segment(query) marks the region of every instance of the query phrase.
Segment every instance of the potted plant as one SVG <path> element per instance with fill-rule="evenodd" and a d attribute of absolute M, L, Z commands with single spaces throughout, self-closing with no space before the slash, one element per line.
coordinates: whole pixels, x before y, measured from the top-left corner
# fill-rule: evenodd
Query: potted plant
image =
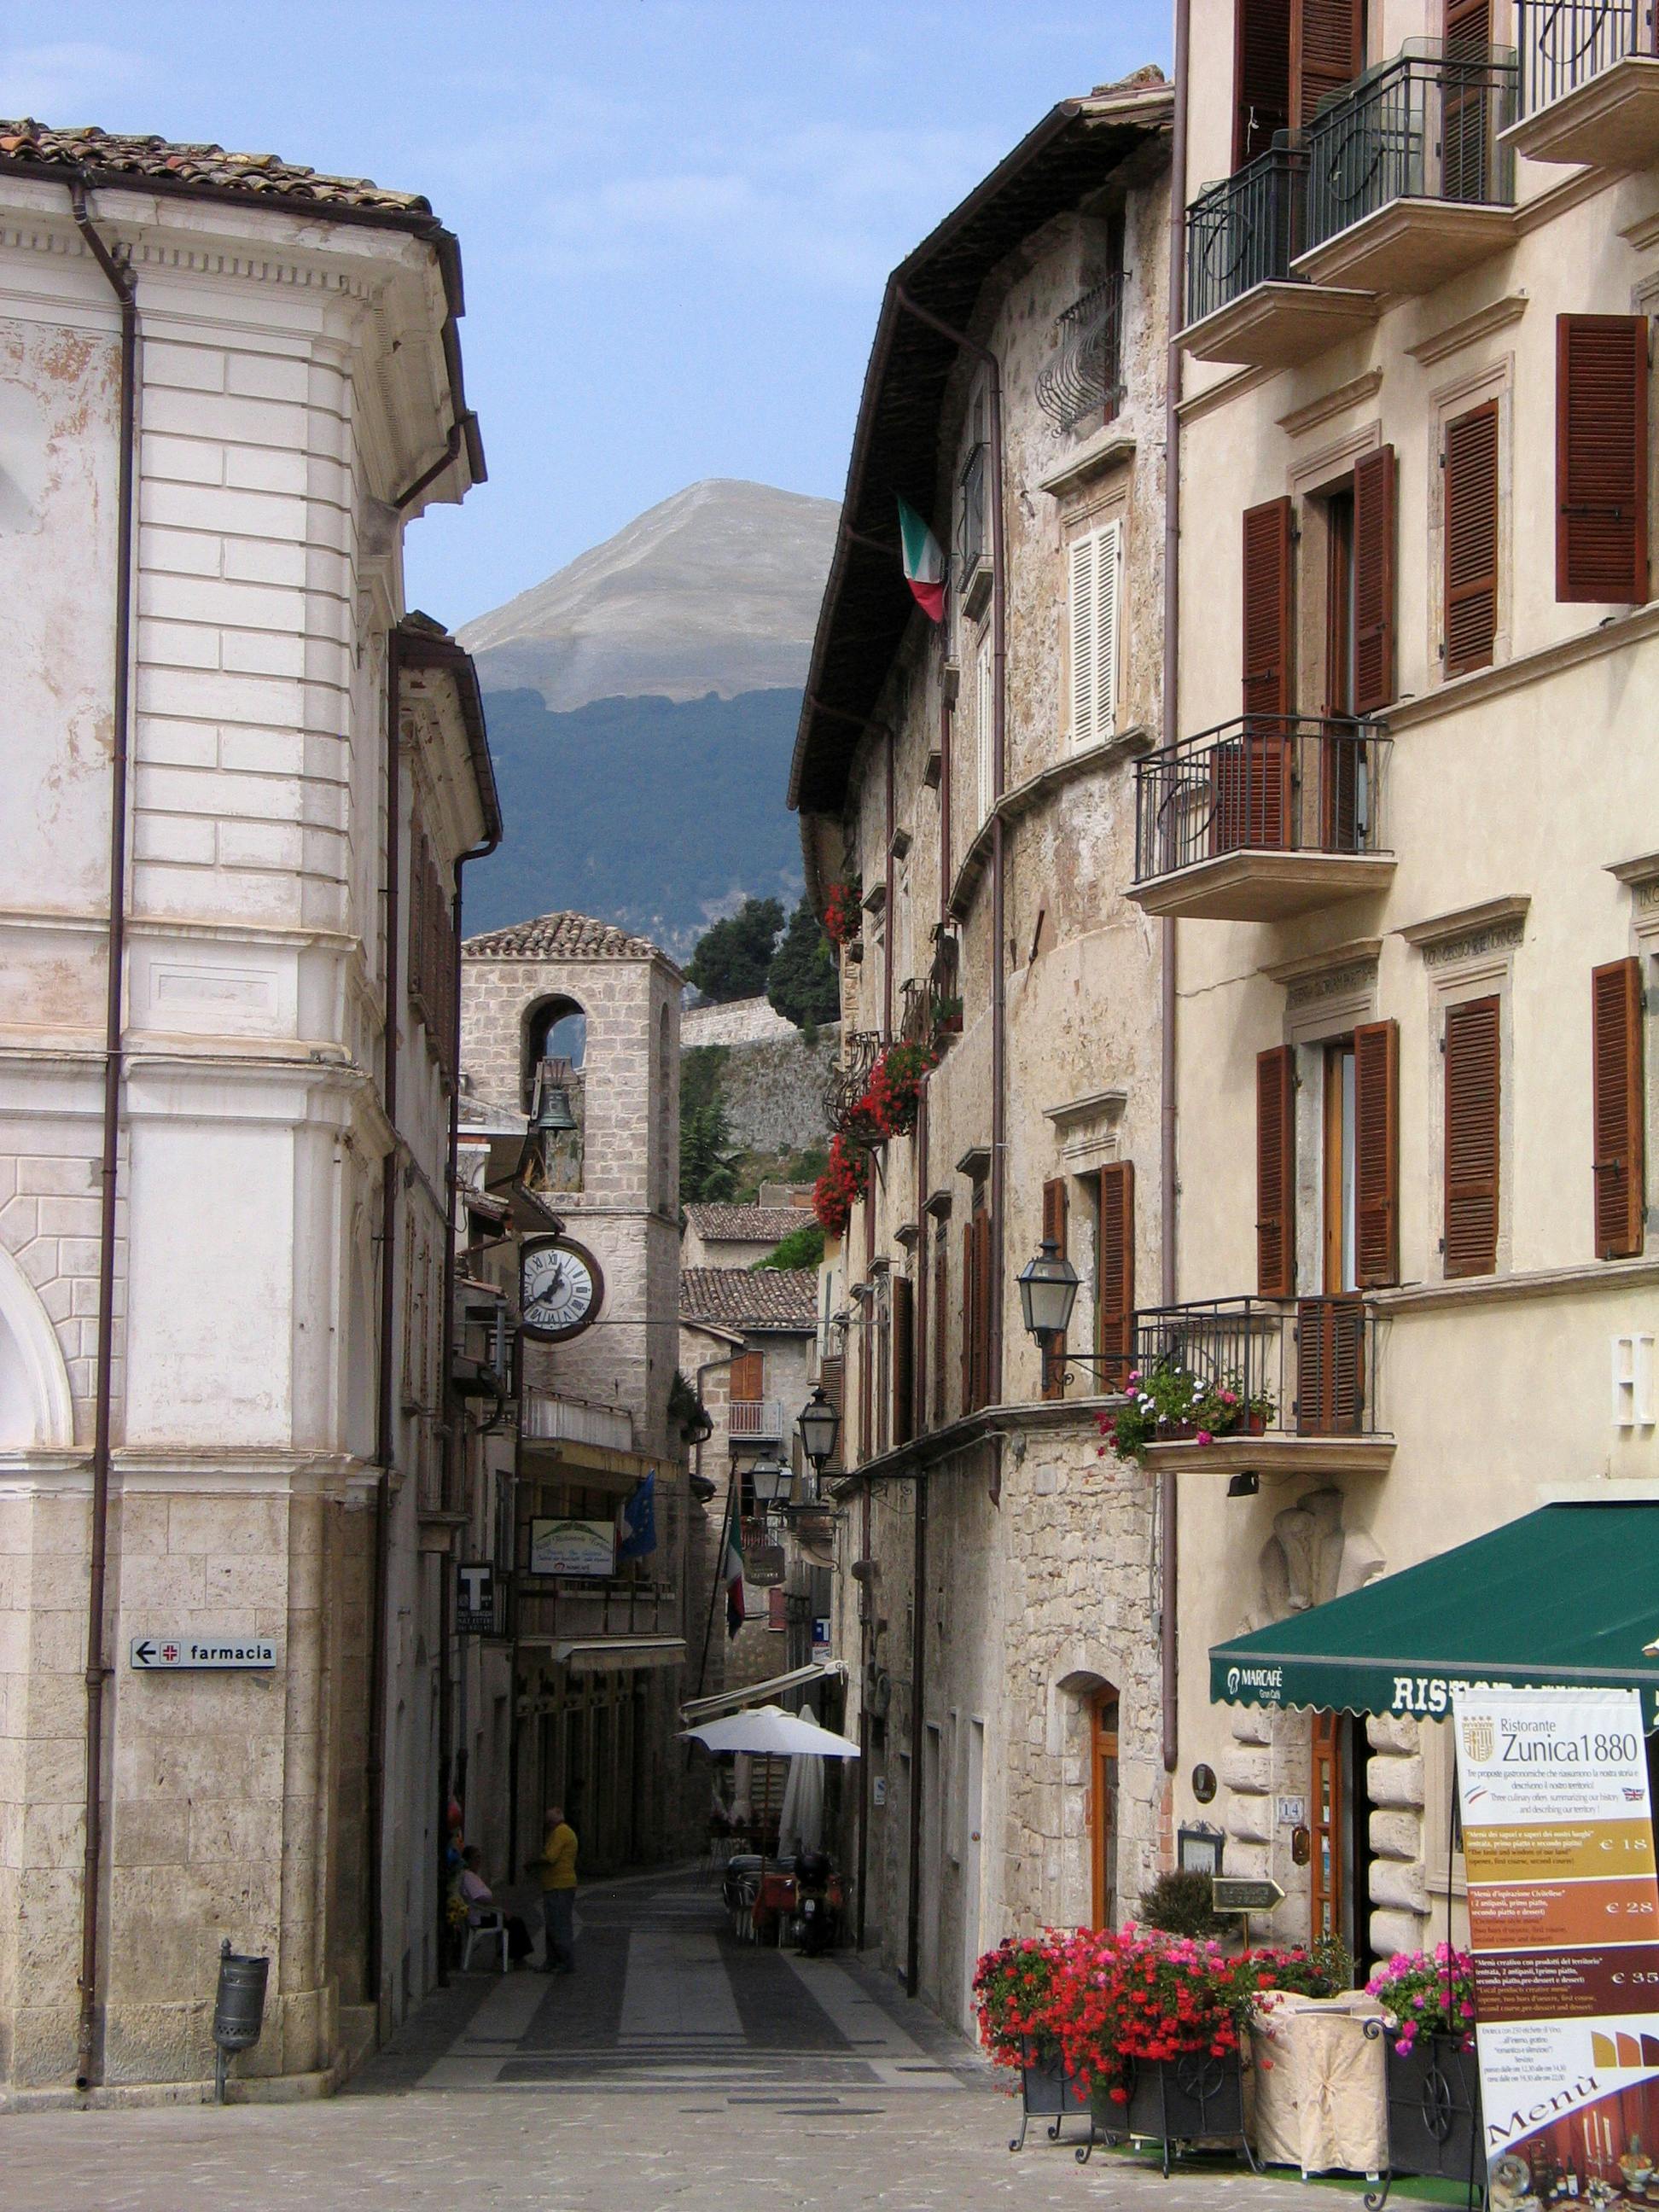
<path fill-rule="evenodd" d="M 835 945 L 844 949 L 852 945 L 859 939 L 861 931 L 861 879 L 855 874 L 845 879 L 830 884 L 826 893 L 823 921 L 825 933 Z"/>
<path fill-rule="evenodd" d="M 1057 2034 L 1047 2018 L 1057 1966 L 1073 1939 L 1050 1935 L 1042 1938 L 1007 1939 L 978 1960 L 973 1986 L 981 2042 L 997 2063 L 1019 2071 L 1023 2115 L 1019 2134 L 1010 2141 L 1011 2152 L 1023 2148 L 1031 2118 L 1048 2119 L 1049 2140 L 1058 2141 L 1061 2121 L 1068 2115 L 1091 2120 L 1089 2088 L 1068 2073 Z"/>
<path fill-rule="evenodd" d="M 1387 2082 L 1389 2172 L 1430 2175 L 1474 2185 L 1482 2172 L 1483 2135 L 1475 2047 L 1473 1963 L 1469 1954 L 1443 1942 L 1432 1951 L 1395 1954 L 1365 1985 L 1389 2017 L 1369 2024 L 1367 2033 L 1380 2029 L 1388 2042 Z"/>
<path fill-rule="evenodd" d="M 936 996 L 932 999 L 930 1012 L 931 1024 L 935 1034 L 941 1036 L 953 1036 L 961 1035 L 963 1025 L 963 1000 L 959 995 Z"/>
<path fill-rule="evenodd" d="M 847 1229 L 853 1205 L 863 1198 L 868 1183 L 868 1166 L 866 1156 L 838 1133 L 831 1140 L 828 1164 L 815 1183 L 813 1200 L 814 1216 L 828 1235 L 842 1236 Z"/>
<path fill-rule="evenodd" d="M 1106 1410 L 1097 1417 L 1097 1426 L 1109 1448 L 1123 1457 L 1140 1458 L 1151 1443 L 1190 1440 L 1205 1448 L 1230 1435 L 1263 1433 L 1277 1412 L 1273 1399 L 1263 1391 L 1250 1392 L 1244 1378 L 1233 1372 L 1222 1380 L 1201 1380 L 1186 1368 L 1167 1363 L 1146 1371 L 1132 1370 L 1125 1380 L 1128 1403 Z"/>

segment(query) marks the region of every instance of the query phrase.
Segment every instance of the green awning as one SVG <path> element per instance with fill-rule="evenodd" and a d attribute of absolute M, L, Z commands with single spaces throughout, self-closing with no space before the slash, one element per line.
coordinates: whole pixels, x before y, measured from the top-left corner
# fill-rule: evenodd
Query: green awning
<path fill-rule="evenodd" d="M 1449 1713 L 1451 1688 L 1470 1686 L 1636 1688 L 1644 1694 L 1650 1731 L 1659 1726 L 1659 1658 L 1644 1650 L 1659 1638 L 1659 1502 L 1551 1504 L 1459 1547 L 1324 1604 L 1211 1648 L 1212 1701 L 1442 1718 Z"/>

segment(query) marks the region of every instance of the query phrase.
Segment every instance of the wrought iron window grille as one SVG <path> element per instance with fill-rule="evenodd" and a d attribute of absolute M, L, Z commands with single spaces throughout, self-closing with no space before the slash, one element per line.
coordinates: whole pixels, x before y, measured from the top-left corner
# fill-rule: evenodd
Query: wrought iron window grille
<path fill-rule="evenodd" d="M 1119 270 L 1083 295 L 1056 319 L 1054 330 L 1057 349 L 1054 357 L 1040 370 L 1036 380 L 1036 396 L 1043 412 L 1062 430 L 1070 430 L 1091 414 L 1109 421 L 1119 411 L 1123 398 L 1121 343 L 1127 272 Z"/>

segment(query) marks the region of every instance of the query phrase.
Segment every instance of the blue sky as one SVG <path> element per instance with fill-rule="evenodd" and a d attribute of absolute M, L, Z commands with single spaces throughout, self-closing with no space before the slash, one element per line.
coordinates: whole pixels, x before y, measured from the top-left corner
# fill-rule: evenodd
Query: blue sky
<path fill-rule="evenodd" d="M 1166 0 L 468 0 L 343 1 L 155 0 L 58 10 L 0 0 L 0 114 L 216 141 L 422 191 L 462 240 L 469 311 L 462 329 L 470 398 L 482 416 L 491 479 L 459 509 L 434 509 L 410 534 L 410 599 L 453 625 L 534 583 L 659 499 L 704 476 L 745 477 L 831 497 L 841 492 L 857 396 L 884 274 L 1056 100 L 1170 56 Z"/>

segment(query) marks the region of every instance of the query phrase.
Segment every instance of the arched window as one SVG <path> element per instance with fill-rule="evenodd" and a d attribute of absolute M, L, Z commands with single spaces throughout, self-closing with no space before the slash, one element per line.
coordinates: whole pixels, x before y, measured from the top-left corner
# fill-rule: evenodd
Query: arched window
<path fill-rule="evenodd" d="M 536 1075 L 543 1060 L 562 1059 L 574 1071 L 582 1068 L 586 1050 L 586 1016 L 578 1002 L 567 996 L 554 996 L 533 1005 L 525 1014 L 521 1086 L 524 1106 L 527 1111 L 532 1102 Z"/>

